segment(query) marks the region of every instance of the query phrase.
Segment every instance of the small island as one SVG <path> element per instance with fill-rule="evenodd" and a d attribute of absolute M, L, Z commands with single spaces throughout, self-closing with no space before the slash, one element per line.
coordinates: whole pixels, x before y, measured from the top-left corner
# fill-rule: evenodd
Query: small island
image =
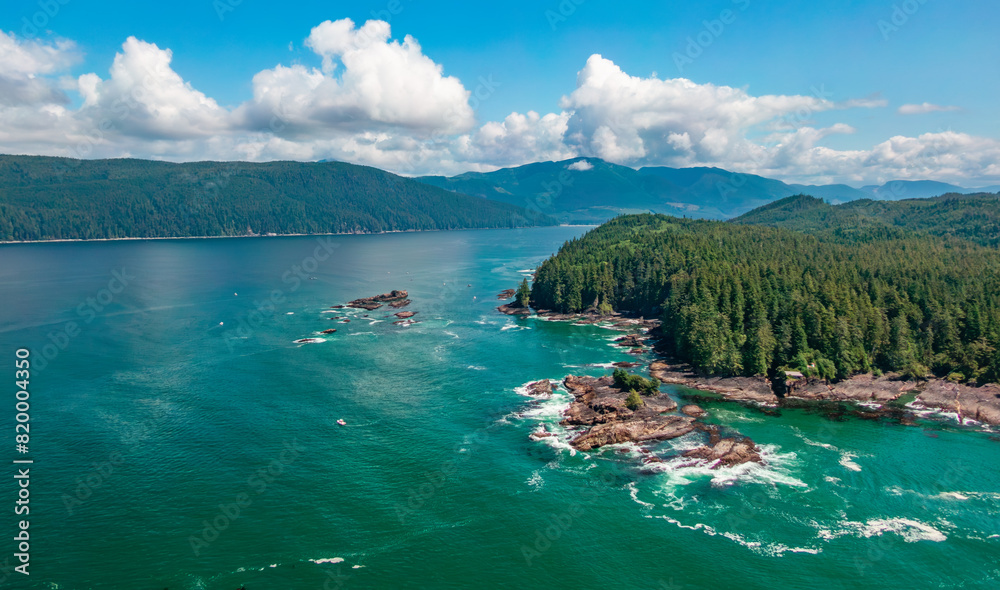
<path fill-rule="evenodd" d="M 404 290 L 393 290 L 391 292 L 365 298 L 356 299 L 346 304 L 346 307 L 364 309 L 370 311 L 377 310 L 387 303 L 391 305 L 394 303 L 406 301 L 406 303 L 400 303 L 399 307 L 409 303 L 407 300 L 408 292 Z"/>

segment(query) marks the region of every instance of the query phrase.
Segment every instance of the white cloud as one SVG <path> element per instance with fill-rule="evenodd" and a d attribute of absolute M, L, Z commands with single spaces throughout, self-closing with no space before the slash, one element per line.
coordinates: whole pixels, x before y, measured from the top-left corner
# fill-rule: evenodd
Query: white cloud
<path fill-rule="evenodd" d="M 588 171 L 593 169 L 594 165 L 590 162 L 586 160 L 579 160 L 567 166 L 567 169 L 575 171 Z"/>
<path fill-rule="evenodd" d="M 387 22 L 370 20 L 358 29 L 350 18 L 336 21 L 326 21 L 312 30 L 305 44 L 323 59 L 322 70 L 312 69 L 301 65 L 281 66 L 260 72 L 253 78 L 253 99 L 238 109 L 244 125 L 252 129 L 265 127 L 277 113 L 288 126 L 281 132 L 291 137 L 321 136 L 330 131 L 354 133 L 372 130 L 382 131 L 394 129 L 424 135 L 461 133 L 470 129 L 475 120 L 468 102 L 469 93 L 457 78 L 443 75 L 443 67 L 426 56 L 415 38 L 406 35 L 402 43 L 390 40 L 390 28 Z"/>
<path fill-rule="evenodd" d="M 154 44 L 129 37 L 113 60 L 109 79 L 103 80 L 95 74 L 85 74 L 78 79 L 78 90 L 84 101 L 80 112 L 109 132 L 154 140 L 211 137 L 228 131 L 231 125 L 230 113 L 204 94 L 195 89 L 170 67 L 172 52 L 168 49 L 161 49 Z"/>
<path fill-rule="evenodd" d="M 951 131 L 888 139 L 868 149 L 838 150 L 823 145 L 831 136 L 856 133 L 855 127 L 839 121 L 819 127 L 813 120 L 818 113 L 850 109 L 884 107 L 888 102 L 878 96 L 834 102 L 823 88 L 803 95 L 753 95 L 746 89 L 683 80 L 633 77 L 600 55 L 591 56 L 577 76 L 577 85 L 561 100 L 559 113 L 513 112 L 500 121 L 476 123 L 468 89 L 424 53 L 416 39 L 393 40 L 388 22 L 370 21 L 359 27 L 345 19 L 325 22 L 312 29 L 304 44 L 323 61 L 319 68 L 279 64 L 253 76 L 253 96 L 237 108 L 226 108 L 196 89 L 171 68 L 171 50 L 130 37 L 115 56 L 105 79 L 94 73 L 68 78 L 69 69 L 81 57 L 72 41 L 26 41 L 0 31 L 0 152 L 95 157 L 135 156 L 184 161 L 203 159 L 296 160 L 334 159 L 375 166 L 406 175 L 449 174 L 585 156 L 599 157 L 623 165 L 715 166 L 801 182 L 861 182 L 925 178 L 968 184 L 1000 182 L 1000 141 Z M 956 109 L 926 104 L 901 106 L 901 114 Z M 591 166 L 582 159 L 568 168 L 581 171 Z M 68 93 L 78 93 L 81 105 L 74 109 Z"/>
<path fill-rule="evenodd" d="M 7 76 L 32 76 L 42 74 L 49 74 L 63 70 L 79 61 L 80 56 L 73 41 L 61 39 L 48 44 L 34 40 L 22 40 L 13 35 L 0 30 L 0 72 Z"/>
<path fill-rule="evenodd" d="M 832 101 L 815 96 L 785 95 L 753 96 L 738 88 L 697 83 L 681 78 L 663 80 L 630 76 L 612 62 L 599 55 L 592 55 L 578 75 L 577 88 L 563 99 L 560 106 L 573 114 L 569 122 L 568 143 L 583 153 L 619 163 L 634 165 L 659 164 L 687 165 L 694 162 L 743 161 L 753 149 L 747 143 L 748 132 L 767 123 L 778 123 L 785 127 L 792 119 L 840 107 Z"/>
<path fill-rule="evenodd" d="M 897 112 L 903 115 L 913 115 L 926 114 L 934 112 L 946 112 L 961 111 L 961 107 L 955 106 L 943 106 L 925 102 L 921 104 L 907 104 L 900 106 Z"/>

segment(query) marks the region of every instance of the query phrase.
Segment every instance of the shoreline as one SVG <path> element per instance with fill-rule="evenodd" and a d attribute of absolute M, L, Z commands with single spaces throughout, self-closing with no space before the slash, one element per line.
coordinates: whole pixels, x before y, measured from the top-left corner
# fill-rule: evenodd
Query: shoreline
<path fill-rule="evenodd" d="M 851 403 L 862 417 L 897 416 L 904 420 L 910 418 L 898 414 L 909 412 L 915 415 L 922 410 L 955 414 L 961 426 L 970 421 L 992 426 L 1000 425 L 1000 385 L 991 383 L 976 387 L 935 378 L 909 382 L 892 373 L 877 377 L 870 374 L 860 374 L 835 383 L 813 378 L 793 381 L 787 392 L 782 395 L 776 393 L 771 382 L 764 377 L 726 377 L 698 375 L 686 364 L 661 358 L 650 363 L 649 374 L 664 383 L 717 394 L 725 401 L 762 404 L 775 407 L 798 408 L 819 408 L 825 404 Z"/>
<path fill-rule="evenodd" d="M 445 229 L 420 229 L 390 230 L 375 232 L 343 232 L 321 233 L 294 233 L 221 236 L 166 236 L 144 237 L 100 238 L 70 238 L 35 240 L 22 240 L 0 241 L 0 247 L 8 245 L 67 243 L 113 242 L 132 241 L 214 239 L 284 238 L 289 237 L 359 236 L 385 235 L 390 234 L 436 232 L 478 231 L 483 230 L 516 230 L 563 227 L 595 227 L 567 224 L 545 225 L 506 227 L 480 227 Z"/>
<path fill-rule="evenodd" d="M 566 321 L 579 324 L 595 324 L 608 321 L 617 329 L 629 330 L 628 325 L 638 329 L 637 342 L 621 344 L 636 352 L 645 352 L 648 345 L 657 357 L 650 362 L 648 373 L 666 385 L 677 385 L 720 395 L 724 401 L 751 403 L 775 407 L 816 408 L 833 403 L 851 403 L 860 417 L 893 416 L 906 420 L 922 411 L 955 414 L 960 425 L 970 421 L 990 426 L 1000 426 L 1000 383 L 987 383 L 976 387 L 935 377 L 916 381 L 905 381 L 898 374 L 889 373 L 879 377 L 869 374 L 859 374 L 834 383 L 815 378 L 806 378 L 778 384 L 783 393 L 779 394 L 769 379 L 763 376 L 749 377 L 708 376 L 697 374 L 690 366 L 660 354 L 655 346 L 660 320 L 639 318 L 618 312 L 608 315 L 591 312 L 563 314 L 550 311 L 501 305 L 497 308 L 501 313 L 527 318 L 534 312 L 534 317 L 548 321 Z"/>

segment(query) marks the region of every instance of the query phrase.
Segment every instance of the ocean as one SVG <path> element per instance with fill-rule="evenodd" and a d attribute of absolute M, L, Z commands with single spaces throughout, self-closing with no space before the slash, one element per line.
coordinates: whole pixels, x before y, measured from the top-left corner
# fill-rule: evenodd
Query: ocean
<path fill-rule="evenodd" d="M 2 588 L 226 590 L 393 588 L 893 589 L 1000 588 L 1000 438 L 994 429 L 927 414 L 911 426 L 699 399 L 725 433 L 748 435 L 762 447 L 766 464 L 714 470 L 677 456 L 703 443 L 700 432 L 648 447 L 664 462 L 645 464 L 637 447 L 620 445 L 585 453 L 572 450 L 558 420 L 570 397 L 561 389 L 547 397 L 530 397 L 523 386 L 538 379 L 608 374 L 612 362 L 653 359 L 629 355 L 611 341 L 620 333 L 605 327 L 500 315 L 496 293 L 516 285 L 585 226 L 371 235 L 24 244 L 0 246 L 0 355 L 6 356 L 8 394 L 0 418 L 9 440 L 3 460 L 30 460 L 30 515 L 15 516 L 18 465 L 9 464 L 1 486 Z M 29 452 L 15 450 L 16 351 L 31 351 Z M 416 324 L 399 326 L 389 310 L 331 309 L 335 305 L 396 289 L 408 290 Z M 30 577 L 13 571 L 20 519 L 29 519 Z M 543 423 L 559 435 L 534 442 L 528 435 Z M 694 392 L 663 387 L 682 402 Z"/>

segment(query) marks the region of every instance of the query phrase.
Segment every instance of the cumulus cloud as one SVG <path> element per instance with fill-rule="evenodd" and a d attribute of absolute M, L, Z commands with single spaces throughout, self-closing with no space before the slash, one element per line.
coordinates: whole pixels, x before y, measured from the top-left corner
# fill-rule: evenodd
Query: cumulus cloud
<path fill-rule="evenodd" d="M 160 49 L 157 45 L 129 37 L 114 58 L 108 79 L 104 80 L 95 74 L 85 74 L 78 79 L 78 90 L 84 101 L 80 112 L 102 127 L 120 134 L 156 140 L 210 137 L 227 131 L 230 127 L 230 113 L 204 94 L 195 89 L 170 67 L 172 52 L 168 49 Z"/>
<path fill-rule="evenodd" d="M 955 106 L 943 106 L 925 102 L 921 104 L 905 104 L 899 107 L 897 113 L 904 115 L 914 115 L 925 114 L 935 112 L 945 112 L 960 111 L 962 108 Z"/>
<path fill-rule="evenodd" d="M 629 75 L 611 61 L 599 55 L 592 55 L 578 75 L 577 88 L 563 99 L 560 106 L 573 114 L 569 122 L 567 142 L 585 154 L 628 165 L 691 165 L 697 163 L 752 163 L 760 153 L 759 147 L 747 139 L 749 132 L 765 126 L 788 132 L 788 145 L 800 143 L 845 130 L 839 127 L 802 134 L 795 126 L 817 113 L 835 109 L 880 106 L 885 102 L 880 99 L 865 99 L 840 103 L 833 102 L 818 92 L 813 95 L 772 95 L 754 96 L 742 89 L 711 84 L 699 84 L 683 78 L 668 79 L 642 78 Z"/>
<path fill-rule="evenodd" d="M 512 112 L 500 121 L 476 122 L 472 96 L 459 79 L 447 75 L 410 35 L 395 41 L 387 22 L 371 20 L 359 26 L 349 19 L 324 22 L 312 29 L 304 44 L 320 59 L 319 67 L 278 64 L 253 76 L 251 97 L 233 109 L 222 106 L 173 71 L 171 50 L 130 36 L 103 77 L 93 72 L 70 78 L 69 69 L 81 58 L 73 42 L 24 40 L 0 31 L 0 152 L 93 157 L 135 156 L 185 161 L 201 159 L 292 160 L 334 159 L 375 166 L 406 175 L 448 174 L 588 156 L 626 165 L 715 166 L 801 182 L 868 182 L 892 179 L 1000 180 L 1000 141 L 951 131 L 890 138 L 868 149 L 838 150 L 824 145 L 831 136 L 857 133 L 855 128 L 841 121 L 817 126 L 818 113 L 886 107 L 888 101 L 878 96 L 835 101 L 822 86 L 800 95 L 753 95 L 748 89 L 676 79 L 634 77 L 603 56 L 593 54 L 578 73 L 576 86 L 561 99 L 558 112 Z M 900 107 L 899 113 L 912 114 L 958 109 L 925 103 Z M 566 167 L 582 172 L 593 166 L 584 159 Z"/>
<path fill-rule="evenodd" d="M 359 28 L 349 18 L 336 21 L 327 21 L 312 29 L 305 45 L 323 59 L 321 70 L 300 65 L 282 66 L 260 72 L 253 78 L 253 99 L 239 109 L 239 113 L 246 128 L 262 128 L 277 115 L 288 125 L 282 133 L 304 137 L 323 134 L 331 130 L 341 132 L 383 131 L 396 129 L 423 135 L 460 133 L 469 130 L 474 122 L 473 112 L 468 102 L 470 94 L 456 77 L 444 76 L 442 67 L 424 54 L 418 42 L 408 34 L 402 42 L 390 40 L 390 24 L 372 19 Z"/>

